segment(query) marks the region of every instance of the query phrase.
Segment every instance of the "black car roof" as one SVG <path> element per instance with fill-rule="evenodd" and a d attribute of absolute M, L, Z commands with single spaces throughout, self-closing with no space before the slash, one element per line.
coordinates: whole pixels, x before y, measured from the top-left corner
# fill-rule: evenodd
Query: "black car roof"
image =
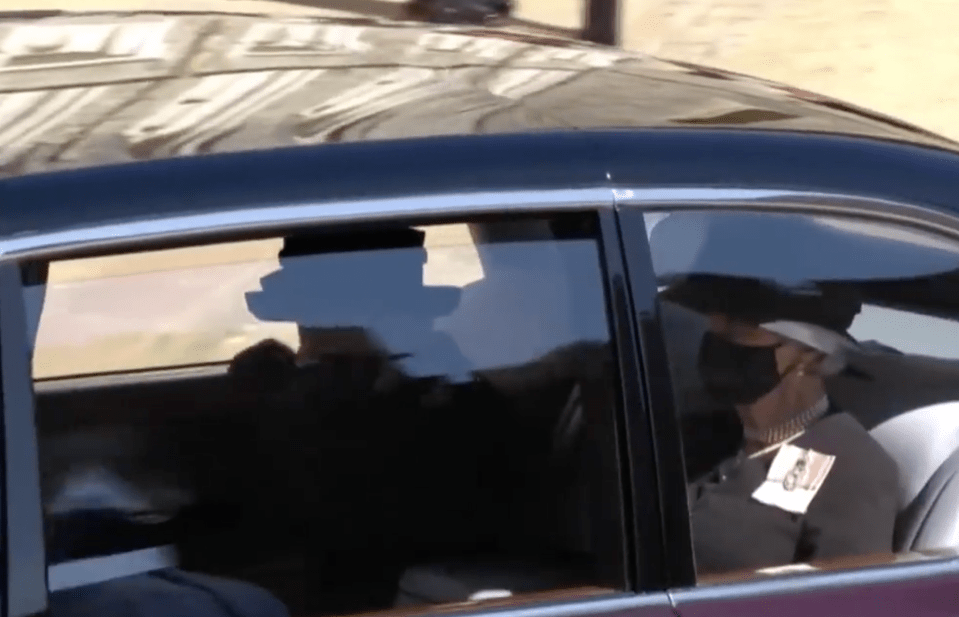
<path fill-rule="evenodd" d="M 106 222 L 318 197 L 312 182 L 325 182 L 324 197 L 340 199 L 484 188 L 484 165 L 501 180 L 497 186 L 518 188 L 598 185 L 605 181 L 677 184 L 758 181 L 765 172 L 772 185 L 796 188 L 775 166 L 799 165 L 841 186 L 876 182 L 896 193 L 916 189 L 919 203 L 951 206 L 954 185 L 950 166 L 957 144 L 911 125 L 772 82 L 571 40 L 516 31 L 383 21 L 206 14 L 83 14 L 0 23 L 0 190 L 6 206 L 0 209 L 0 236 L 31 234 Z M 673 150 L 668 141 L 640 139 L 638 129 L 680 129 L 690 150 Z M 184 199 L 184 189 L 170 184 L 173 179 L 219 186 L 218 198 Z M 832 156 L 796 141 L 796 136 L 834 134 Z M 777 138 L 771 133 L 745 148 L 742 136 L 747 128 L 786 131 Z M 893 141 L 932 148 L 893 149 L 893 159 L 880 144 Z M 688 152 L 696 152 L 699 169 L 682 170 Z M 515 161 L 487 149 L 497 139 Z M 722 150 L 738 148 L 738 156 L 721 163 Z M 266 173 L 290 175 L 283 183 L 266 181 Z M 462 151 L 475 136 L 484 136 L 471 153 Z M 876 138 L 867 148 L 849 136 Z M 728 140 L 717 134 L 731 129 L 740 137 Z"/>
<path fill-rule="evenodd" d="M 561 129 L 635 128 L 665 126 L 755 128 L 836 132 L 951 146 L 952 142 L 897 121 L 774 83 L 566 39 L 491 29 L 429 27 L 417 23 L 207 14 L 139 14 L 70 16 L 0 23 L 0 48 L 5 51 L 0 70 L 0 172 L 7 175 L 208 153 L 328 143 L 445 135 L 494 134 Z"/>

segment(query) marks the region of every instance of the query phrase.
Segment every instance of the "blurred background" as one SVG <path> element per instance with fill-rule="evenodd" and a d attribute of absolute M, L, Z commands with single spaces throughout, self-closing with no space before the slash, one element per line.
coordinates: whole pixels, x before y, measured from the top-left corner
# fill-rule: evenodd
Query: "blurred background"
<path fill-rule="evenodd" d="M 621 0 L 621 40 L 623 47 L 667 58 L 693 62 L 766 78 L 834 97 L 906 120 L 954 139 L 959 139 L 959 42 L 959 3 L 955 0 Z M 518 17 L 576 29 L 581 23 L 581 0 L 518 0 Z"/>
<path fill-rule="evenodd" d="M 955 36 L 959 18 L 959 3 L 955 0 L 620 0 L 622 10 L 620 40 L 625 48 L 667 58 L 693 62 L 766 78 L 834 97 L 906 120 L 954 139 L 959 139 L 959 36 Z M 518 17 L 570 28 L 581 27 L 581 0 L 518 0 Z"/>

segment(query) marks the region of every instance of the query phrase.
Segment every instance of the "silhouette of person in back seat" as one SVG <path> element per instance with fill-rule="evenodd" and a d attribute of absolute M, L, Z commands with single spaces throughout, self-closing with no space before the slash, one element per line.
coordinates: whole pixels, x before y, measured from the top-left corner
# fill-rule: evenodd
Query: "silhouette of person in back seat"
<path fill-rule="evenodd" d="M 426 287 L 422 281 L 426 252 L 424 246 L 425 233 L 412 228 L 397 230 L 375 231 L 341 235 L 327 234 L 287 237 L 279 255 L 281 268 L 262 279 L 262 291 L 248 293 L 248 305 L 255 316 L 266 321 L 297 322 L 301 345 L 296 352 L 274 340 L 267 340 L 239 354 L 233 364 L 234 371 L 242 371 L 244 366 L 255 366 L 259 375 L 268 357 L 273 370 L 306 364 L 332 354 L 377 356 L 390 360 L 405 372 L 415 376 L 464 375 L 466 362 L 453 340 L 433 329 L 433 320 L 452 311 L 458 305 L 460 289 L 453 287 Z"/>
<path fill-rule="evenodd" d="M 451 338 L 433 329 L 433 320 L 454 310 L 459 300 L 459 288 L 423 286 L 424 232 L 410 228 L 288 237 L 280 254 L 280 269 L 262 278 L 262 290 L 248 294 L 250 311 L 261 320 L 296 322 L 301 340 L 296 351 L 275 340 L 265 340 L 238 354 L 229 368 L 239 387 L 257 402 L 253 420 L 257 428 L 261 460 L 271 462 L 255 484 L 261 513 L 272 530 L 285 530 L 292 545 L 306 546 L 308 586 L 316 590 L 311 608 L 328 612 L 351 612 L 389 607 L 401 570 L 408 562 L 435 553 L 476 550 L 494 538 L 496 491 L 512 464 L 505 448 L 507 413 L 491 389 L 472 375 L 469 364 Z"/>

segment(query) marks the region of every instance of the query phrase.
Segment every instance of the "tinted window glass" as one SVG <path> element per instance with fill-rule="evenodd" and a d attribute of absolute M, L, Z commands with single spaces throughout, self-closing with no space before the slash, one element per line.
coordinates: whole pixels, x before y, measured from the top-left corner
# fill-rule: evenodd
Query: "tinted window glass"
<path fill-rule="evenodd" d="M 50 263 L 47 280 L 26 286 L 28 305 L 40 315 L 33 358 L 53 602 L 73 602 L 84 593 L 139 593 L 158 584 L 179 603 L 200 584 L 300 615 L 355 613 L 458 602 L 477 602 L 542 593 L 594 594 L 624 588 L 619 486 L 613 425 L 615 377 L 593 218 L 576 216 L 542 220 L 304 233 L 279 238 Z"/>
<path fill-rule="evenodd" d="M 959 547 L 959 496 L 950 494 L 949 479 L 959 472 L 959 300 L 959 245 L 948 238 L 901 225 L 849 218 L 748 212 L 685 211 L 647 215 L 647 230 L 661 297 L 662 319 L 685 451 L 690 510 L 698 570 L 704 581 L 729 572 L 766 573 L 886 562 L 896 553 Z"/>

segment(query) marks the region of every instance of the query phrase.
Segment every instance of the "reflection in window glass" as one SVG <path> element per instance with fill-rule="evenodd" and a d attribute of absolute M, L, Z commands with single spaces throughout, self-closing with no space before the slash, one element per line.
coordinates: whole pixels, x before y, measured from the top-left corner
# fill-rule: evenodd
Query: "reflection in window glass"
<path fill-rule="evenodd" d="M 926 315 L 912 311 L 900 310 L 872 305 L 864 305 L 862 311 L 857 317 L 850 329 L 850 335 L 861 341 L 873 341 L 895 349 L 903 353 L 948 359 L 959 359 L 959 323 L 954 320 Z"/>
<path fill-rule="evenodd" d="M 611 592 L 624 586 L 618 471 L 613 426 L 616 383 L 594 220 L 580 215 L 545 220 L 298 234 L 293 237 L 53 263 L 47 280 L 26 287 L 28 304 L 40 322 L 33 356 L 52 604 L 67 612 L 71 602 L 127 597 L 162 588 L 171 603 L 190 601 L 199 584 L 211 584 L 234 601 L 261 603 L 265 615 L 288 609 L 294 615 L 344 614 L 451 602 L 526 601 L 540 593 L 579 595 Z"/>
<path fill-rule="evenodd" d="M 260 279 L 280 266 L 276 256 L 283 245 L 280 239 L 255 241 L 141 253 L 132 255 L 78 259 L 51 264 L 48 285 L 27 288 L 27 306 L 37 312 L 43 304 L 34 357 L 34 377 L 44 378 L 139 369 L 162 368 L 224 362 L 259 339 L 274 338 L 295 346 L 298 340 L 295 322 L 267 322 L 254 317 L 244 303 L 245 292 L 257 290 Z M 482 278 L 482 266 L 465 224 L 436 226 L 425 231 L 428 259 L 422 274 L 423 284 L 463 286 Z"/>
<path fill-rule="evenodd" d="M 693 273 L 752 278 L 795 286 L 808 282 L 885 280 L 941 274 L 955 269 L 959 251 L 942 243 L 932 247 L 924 235 L 919 243 L 912 232 L 877 234 L 875 225 L 826 224 L 823 217 L 797 217 L 785 214 L 715 213 L 692 211 L 673 213 L 651 225 L 650 237 L 654 269 L 661 280 Z"/>
<path fill-rule="evenodd" d="M 959 494 L 949 496 L 942 479 L 949 476 L 948 462 L 959 444 L 959 361 L 959 245 L 949 238 L 893 224 L 847 218 L 709 210 L 648 216 L 647 231 L 662 304 L 662 322 L 684 444 L 691 520 L 699 574 L 703 581 L 731 572 L 786 573 L 809 567 L 848 567 L 853 556 L 862 564 L 889 562 L 895 552 L 959 547 L 955 507 Z"/>

